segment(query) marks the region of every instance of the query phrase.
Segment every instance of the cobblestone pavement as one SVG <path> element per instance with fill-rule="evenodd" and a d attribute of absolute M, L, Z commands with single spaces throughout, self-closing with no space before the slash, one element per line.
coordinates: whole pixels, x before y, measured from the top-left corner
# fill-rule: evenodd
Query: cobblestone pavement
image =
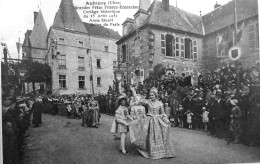
<path fill-rule="evenodd" d="M 26 164 L 122 164 L 120 163 L 129 164 L 141 163 L 144 164 L 152 164 L 195 163 L 227 163 L 260 162 L 260 147 L 250 147 L 240 144 L 231 144 L 227 145 L 223 139 L 214 138 L 201 131 L 176 128 L 172 128 L 171 133 L 173 143 L 176 156 L 177 157 L 168 159 L 152 160 L 142 157 L 139 153 L 130 143 L 128 135 L 126 148 L 130 152 L 127 156 L 120 154 L 118 150 L 119 146 L 119 141 L 114 139 L 113 135 L 110 132 L 110 128 L 114 117 L 103 114 L 101 118 L 101 124 L 99 128 L 89 128 L 81 126 L 81 120 L 69 119 L 63 116 L 59 116 L 43 115 L 43 125 L 38 128 L 30 128 L 28 131 L 30 135 L 25 142 L 26 144 L 24 162 Z"/>

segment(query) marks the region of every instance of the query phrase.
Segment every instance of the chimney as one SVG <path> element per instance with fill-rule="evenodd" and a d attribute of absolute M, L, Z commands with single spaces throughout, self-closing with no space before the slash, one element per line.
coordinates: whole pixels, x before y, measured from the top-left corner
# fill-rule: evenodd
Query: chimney
<path fill-rule="evenodd" d="M 152 0 L 139 0 L 139 9 L 143 9 L 143 10 L 147 11 L 150 6 L 150 1 Z"/>
<path fill-rule="evenodd" d="M 165 11 L 169 11 L 169 0 L 162 0 L 162 4 Z"/>
<path fill-rule="evenodd" d="M 38 14 L 38 12 L 34 11 L 34 24 L 35 24 Z"/>
<path fill-rule="evenodd" d="M 214 9 L 215 9 L 221 6 L 222 5 L 218 4 L 217 0 L 215 6 L 214 4 Z"/>

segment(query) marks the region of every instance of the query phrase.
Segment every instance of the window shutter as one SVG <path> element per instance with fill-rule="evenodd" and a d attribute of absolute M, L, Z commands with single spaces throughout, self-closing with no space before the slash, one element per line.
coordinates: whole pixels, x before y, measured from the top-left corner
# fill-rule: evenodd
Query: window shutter
<path fill-rule="evenodd" d="M 256 26 L 256 46 L 259 50 L 259 23 L 257 23 Z"/>
<path fill-rule="evenodd" d="M 195 40 L 193 40 L 192 46 L 193 48 L 192 49 L 193 53 L 192 51 L 193 57 L 193 59 L 197 59 L 198 58 L 197 45 L 197 41 Z"/>
<path fill-rule="evenodd" d="M 175 49 L 176 54 L 175 52 L 176 57 L 179 57 L 180 56 L 179 52 L 180 54 L 179 47 L 180 49 L 179 41 L 179 37 L 176 37 L 175 40 L 175 47 L 176 51 Z"/>
<path fill-rule="evenodd" d="M 216 38 L 216 44 L 217 54 L 217 58 L 221 57 L 221 46 L 220 41 L 220 37 L 219 34 Z"/>
<path fill-rule="evenodd" d="M 164 56 L 166 53 L 166 48 L 165 39 L 165 35 L 163 34 L 161 34 L 161 52 Z"/>
<path fill-rule="evenodd" d="M 184 39 L 182 38 L 180 38 L 180 46 L 181 58 L 184 58 L 185 56 L 184 42 Z"/>
<path fill-rule="evenodd" d="M 190 48 L 191 46 L 190 51 L 190 59 L 193 59 L 194 57 L 193 53 L 194 51 L 194 41 L 193 41 L 191 42 L 190 43 Z"/>
<path fill-rule="evenodd" d="M 175 48 L 175 36 L 173 36 L 172 45 L 172 53 L 173 57 L 176 57 Z"/>

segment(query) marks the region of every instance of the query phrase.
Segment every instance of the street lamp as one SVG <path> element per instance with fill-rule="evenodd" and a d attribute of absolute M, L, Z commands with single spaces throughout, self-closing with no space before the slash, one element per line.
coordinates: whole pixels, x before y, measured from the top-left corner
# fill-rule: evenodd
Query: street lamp
<path fill-rule="evenodd" d="M 114 71 L 115 80 L 116 84 L 116 90 L 119 95 L 119 84 L 121 81 L 123 73 L 123 71 L 119 69 L 118 69 Z"/>

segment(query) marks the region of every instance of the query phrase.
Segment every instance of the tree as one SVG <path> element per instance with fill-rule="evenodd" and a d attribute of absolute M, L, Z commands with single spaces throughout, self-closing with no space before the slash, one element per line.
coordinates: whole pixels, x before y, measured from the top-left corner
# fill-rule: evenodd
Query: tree
<path fill-rule="evenodd" d="M 26 81 L 27 82 L 32 82 L 33 86 L 33 91 L 35 91 L 35 84 L 36 82 L 40 83 L 42 82 L 46 82 L 46 85 L 50 84 L 51 86 L 51 76 L 52 74 L 51 69 L 49 65 L 40 63 L 36 61 L 24 61 L 21 63 L 21 67 L 25 67 L 27 71 L 26 76 L 27 76 Z"/>
<path fill-rule="evenodd" d="M 8 62 L 7 64 L 3 62 L 1 64 L 1 70 L 2 86 L 2 93 L 3 95 L 8 94 L 13 90 L 15 92 L 19 91 L 17 89 L 19 82 L 17 75 L 17 64 L 12 63 Z"/>
<path fill-rule="evenodd" d="M 165 74 L 165 66 L 164 68 L 163 64 L 156 64 L 158 65 L 154 66 L 153 71 L 151 71 L 149 76 L 154 79 L 160 78 L 161 76 Z"/>
<path fill-rule="evenodd" d="M 215 53 L 211 53 L 209 54 L 203 53 L 202 59 L 202 63 L 204 72 L 205 73 L 209 71 L 213 71 L 217 69 L 218 67 L 219 60 L 216 55 Z"/>

